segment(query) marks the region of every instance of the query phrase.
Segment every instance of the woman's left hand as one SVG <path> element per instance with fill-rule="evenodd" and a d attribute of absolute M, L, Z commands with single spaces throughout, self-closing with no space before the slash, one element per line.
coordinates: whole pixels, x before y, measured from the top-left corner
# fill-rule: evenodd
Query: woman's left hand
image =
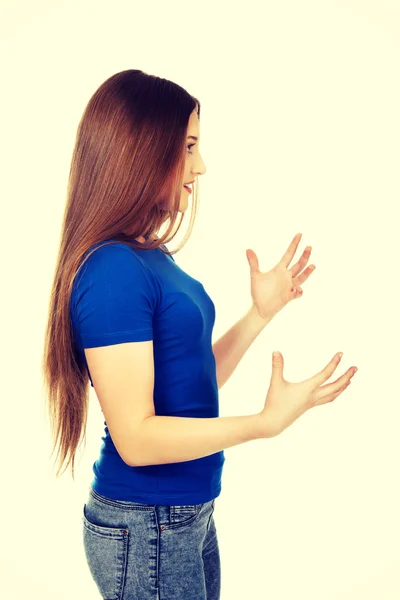
<path fill-rule="evenodd" d="M 251 294 L 254 305 L 260 317 L 268 319 L 273 317 L 290 301 L 301 296 L 303 292 L 301 285 L 305 282 L 316 267 L 311 265 L 304 269 L 309 259 L 311 252 L 311 246 L 307 246 L 299 260 L 294 266 L 289 269 L 289 264 L 292 260 L 299 244 L 302 234 L 300 233 L 295 236 L 289 246 L 282 258 L 273 269 L 265 273 L 261 272 L 259 269 L 258 259 L 254 251 L 250 249 L 246 251 L 247 258 L 250 266 L 251 286 Z"/>

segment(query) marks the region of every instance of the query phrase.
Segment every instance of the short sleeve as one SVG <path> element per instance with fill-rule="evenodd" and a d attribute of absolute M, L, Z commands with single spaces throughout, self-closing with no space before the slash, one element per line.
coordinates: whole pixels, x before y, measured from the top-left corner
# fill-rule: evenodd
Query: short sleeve
<path fill-rule="evenodd" d="M 82 348 L 89 348 L 133 341 L 145 341 L 153 339 L 153 317 L 158 302 L 157 285 L 154 274 L 132 250 L 121 244 L 113 244 L 100 247 L 92 253 L 79 270 L 75 281 L 76 287 L 74 298 L 75 321 Z"/>

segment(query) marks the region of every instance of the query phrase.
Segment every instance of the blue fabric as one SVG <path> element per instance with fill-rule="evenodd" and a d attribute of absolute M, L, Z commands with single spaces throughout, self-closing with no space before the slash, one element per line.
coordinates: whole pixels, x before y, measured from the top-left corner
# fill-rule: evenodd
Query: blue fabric
<path fill-rule="evenodd" d="M 219 416 L 218 390 L 215 359 L 212 349 L 211 337 L 215 319 L 215 306 L 202 284 L 180 268 L 172 257 L 163 253 L 161 249 L 141 250 L 116 241 L 106 246 L 94 245 L 95 250 L 77 272 L 74 282 L 71 297 L 70 312 L 76 348 L 86 366 L 92 388 L 92 381 L 83 349 L 126 342 L 153 340 L 155 377 L 153 397 L 156 415 L 205 418 Z M 120 457 L 104 421 L 105 429 L 99 457 L 93 464 L 94 477 L 91 484 L 94 490 L 105 497 L 148 504 L 182 505 L 208 502 L 220 495 L 222 470 L 225 459 L 223 451 L 190 461 L 138 467 L 129 466 Z"/>

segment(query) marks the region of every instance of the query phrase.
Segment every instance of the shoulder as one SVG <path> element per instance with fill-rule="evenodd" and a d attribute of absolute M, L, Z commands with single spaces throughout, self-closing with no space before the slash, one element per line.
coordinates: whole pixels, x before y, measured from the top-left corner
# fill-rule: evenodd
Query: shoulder
<path fill-rule="evenodd" d="M 79 268 L 83 270 L 98 271 L 100 275 L 108 269 L 128 268 L 135 269 L 140 269 L 146 266 L 134 248 L 122 242 L 108 241 L 100 242 L 90 247 L 83 255 Z"/>
<path fill-rule="evenodd" d="M 152 271 L 140 255 L 140 251 L 122 242 L 105 241 L 97 243 L 86 251 L 79 265 L 73 287 L 79 289 L 79 295 L 86 293 L 94 294 L 96 290 L 100 293 L 105 292 L 114 296 L 118 294 L 123 295 L 134 288 L 140 288 L 142 292 L 158 296 L 158 283 L 157 279 Z"/>

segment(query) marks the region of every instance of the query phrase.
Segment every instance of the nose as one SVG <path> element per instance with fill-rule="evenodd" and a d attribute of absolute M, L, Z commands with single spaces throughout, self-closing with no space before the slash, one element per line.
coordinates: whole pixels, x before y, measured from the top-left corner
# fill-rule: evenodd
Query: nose
<path fill-rule="evenodd" d="M 194 164 L 192 168 L 192 173 L 195 175 L 201 175 L 206 173 L 206 167 L 201 157 L 199 156 L 197 161 Z"/>

